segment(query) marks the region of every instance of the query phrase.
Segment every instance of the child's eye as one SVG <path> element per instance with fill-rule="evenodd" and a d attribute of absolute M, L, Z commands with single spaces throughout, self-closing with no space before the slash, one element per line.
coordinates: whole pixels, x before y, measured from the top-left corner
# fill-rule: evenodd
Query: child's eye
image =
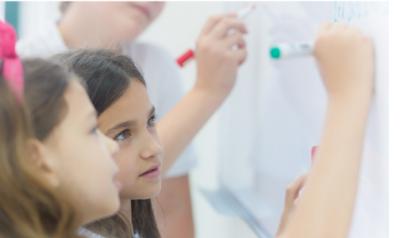
<path fill-rule="evenodd" d="M 124 141 L 131 136 L 132 136 L 132 134 L 130 130 L 128 129 L 126 129 L 116 135 L 114 138 L 115 141 L 120 142 Z"/>
<path fill-rule="evenodd" d="M 148 127 L 155 127 L 156 121 L 156 117 L 157 116 L 153 115 L 149 118 L 148 123 Z"/>

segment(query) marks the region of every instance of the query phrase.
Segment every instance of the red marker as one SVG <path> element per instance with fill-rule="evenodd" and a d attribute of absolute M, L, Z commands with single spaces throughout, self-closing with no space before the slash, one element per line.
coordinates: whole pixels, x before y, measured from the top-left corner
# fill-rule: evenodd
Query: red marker
<path fill-rule="evenodd" d="M 187 62 L 191 59 L 194 58 L 194 51 L 191 49 L 188 50 L 179 57 L 178 57 L 176 61 L 179 66 L 182 67 L 184 66 L 186 62 Z"/>
<path fill-rule="evenodd" d="M 194 50 L 190 49 L 189 49 L 186 51 L 180 56 L 176 59 L 176 63 L 181 67 L 184 67 L 187 62 L 194 58 L 195 54 Z M 250 5 L 243 9 L 238 12 L 238 18 L 241 19 L 245 18 L 251 11 L 255 9 L 255 5 L 254 4 L 250 4 Z"/>

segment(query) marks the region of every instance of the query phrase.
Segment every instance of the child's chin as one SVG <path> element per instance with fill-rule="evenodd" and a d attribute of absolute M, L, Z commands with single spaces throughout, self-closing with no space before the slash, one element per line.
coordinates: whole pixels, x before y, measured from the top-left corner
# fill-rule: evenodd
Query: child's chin
<path fill-rule="evenodd" d="M 160 194 L 161 190 L 161 182 L 160 182 L 156 185 L 152 185 L 151 188 L 149 188 L 147 192 L 144 194 L 143 195 L 142 199 L 151 199 L 156 197 Z"/>

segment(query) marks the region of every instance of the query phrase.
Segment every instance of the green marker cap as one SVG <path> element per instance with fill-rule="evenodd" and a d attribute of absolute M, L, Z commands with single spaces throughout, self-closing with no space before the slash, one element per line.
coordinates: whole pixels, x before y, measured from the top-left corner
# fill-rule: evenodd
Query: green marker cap
<path fill-rule="evenodd" d="M 270 55 L 272 59 L 279 59 L 281 55 L 281 50 L 277 47 L 271 47 L 270 50 Z"/>

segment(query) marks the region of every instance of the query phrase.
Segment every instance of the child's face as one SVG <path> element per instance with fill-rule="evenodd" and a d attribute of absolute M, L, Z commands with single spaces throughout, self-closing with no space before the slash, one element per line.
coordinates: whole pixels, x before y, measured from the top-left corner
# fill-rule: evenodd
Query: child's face
<path fill-rule="evenodd" d="M 84 17 L 80 19 L 86 22 L 83 23 L 92 25 L 91 29 L 97 29 L 98 34 L 103 40 L 107 40 L 117 44 L 129 42 L 137 38 L 160 14 L 164 6 L 164 2 L 104 2 L 87 2 L 75 3 L 80 9 L 80 14 L 84 14 Z"/>
<path fill-rule="evenodd" d="M 161 188 L 161 178 L 162 150 L 154 123 L 154 108 L 149 99 L 145 86 L 137 80 L 133 80 L 127 90 L 121 97 L 99 116 L 99 125 L 101 130 L 104 134 L 118 143 L 120 147 L 119 151 L 115 156 L 119 168 L 119 172 L 117 177 L 122 183 L 121 198 L 126 199 L 147 199 L 153 197 L 159 193 Z"/>
<path fill-rule="evenodd" d="M 54 162 L 54 169 L 59 181 L 59 190 L 72 204 L 78 213 L 80 220 L 85 223 L 111 215 L 119 209 L 119 185 L 116 179 L 116 174 L 118 170 L 115 162 L 112 157 L 118 149 L 117 145 L 106 137 L 96 128 L 97 124 L 97 116 L 93 107 L 83 87 L 77 82 L 73 81 L 69 86 L 65 94 L 65 100 L 67 104 L 67 112 L 61 123 L 56 127 L 50 136 L 44 143 L 45 151 L 45 155 L 49 159 Z"/>

